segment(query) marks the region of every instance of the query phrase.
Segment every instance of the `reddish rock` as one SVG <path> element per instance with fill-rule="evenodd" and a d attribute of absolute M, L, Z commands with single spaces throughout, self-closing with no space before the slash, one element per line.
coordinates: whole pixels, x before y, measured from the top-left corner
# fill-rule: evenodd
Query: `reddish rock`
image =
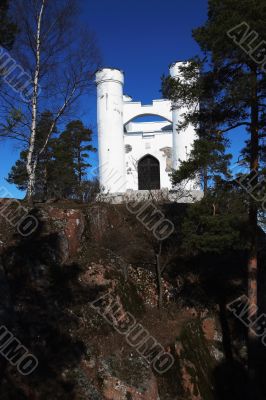
<path fill-rule="evenodd" d="M 104 233 L 105 233 L 107 229 L 111 227 L 111 224 L 109 216 L 109 212 L 108 206 L 103 204 L 98 204 L 100 205 L 94 205 L 89 209 L 90 229 L 90 236 L 92 241 L 99 242 L 103 239 Z"/>
<path fill-rule="evenodd" d="M 92 285 L 101 287 L 104 286 L 109 287 L 111 284 L 112 288 L 116 283 L 115 279 L 110 280 L 112 279 L 107 278 L 108 274 L 112 273 L 113 269 L 111 266 L 107 265 L 103 266 L 102 264 L 95 263 L 91 263 L 87 268 L 86 272 L 81 275 L 80 280 L 83 284 L 88 285 Z"/>
<path fill-rule="evenodd" d="M 207 340 L 211 341 L 215 340 L 217 335 L 216 322 L 214 318 L 207 318 L 203 320 L 202 324 L 202 328 L 204 335 L 206 339 Z"/>
<path fill-rule="evenodd" d="M 189 321 L 184 325 L 180 335 L 175 345 L 176 355 L 178 360 L 180 381 L 183 391 L 185 400 L 197 400 L 214 399 L 214 383 L 212 380 L 212 372 L 221 361 L 223 357 L 221 350 L 221 336 L 219 332 L 219 328 L 214 317 L 209 314 L 203 318 L 195 318 Z"/>
<path fill-rule="evenodd" d="M 120 360 L 115 356 L 102 362 L 99 372 L 99 377 L 102 382 L 102 394 L 105 400 L 158 400 L 158 389 L 156 379 L 149 367 L 145 363 L 136 353 L 132 358 Z"/>
<path fill-rule="evenodd" d="M 65 218 L 67 219 L 64 231 L 68 240 L 69 250 L 69 256 L 71 257 L 75 255 L 80 247 L 82 235 L 84 231 L 84 216 L 80 211 L 76 210 L 70 210 L 66 212 L 67 217 Z"/>
<path fill-rule="evenodd" d="M 182 382 L 183 388 L 186 394 L 188 400 L 204 400 L 198 390 L 198 386 L 199 384 L 198 380 L 197 371 L 194 364 L 187 360 L 185 360 L 181 369 Z"/>
<path fill-rule="evenodd" d="M 84 232 L 85 220 L 83 213 L 79 210 L 69 209 L 62 209 L 53 207 L 49 207 L 47 211 L 47 216 L 43 215 L 42 217 L 43 221 L 51 219 L 51 226 L 47 229 L 51 235 L 51 233 L 58 233 L 58 241 L 60 257 L 62 262 L 64 262 L 68 259 L 75 256 L 79 249 L 80 248 L 82 236 Z"/>

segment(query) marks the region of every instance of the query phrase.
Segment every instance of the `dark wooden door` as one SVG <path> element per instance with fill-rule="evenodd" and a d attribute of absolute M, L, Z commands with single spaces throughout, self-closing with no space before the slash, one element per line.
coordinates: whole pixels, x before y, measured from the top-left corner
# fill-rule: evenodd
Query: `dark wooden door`
<path fill-rule="evenodd" d="M 150 155 L 147 155 L 140 160 L 138 164 L 138 186 L 139 190 L 153 190 L 160 189 L 160 164 L 158 160 L 154 157 Z"/>

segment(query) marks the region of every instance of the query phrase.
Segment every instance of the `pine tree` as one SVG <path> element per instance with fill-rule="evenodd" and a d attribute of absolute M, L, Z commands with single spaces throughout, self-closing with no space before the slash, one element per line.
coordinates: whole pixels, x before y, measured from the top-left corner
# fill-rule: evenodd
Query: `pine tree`
<path fill-rule="evenodd" d="M 38 167 L 36 173 L 36 189 L 35 198 L 41 197 L 46 199 L 48 188 L 47 189 L 48 182 L 48 172 L 51 168 L 50 164 L 52 161 L 52 157 L 53 149 L 52 147 L 54 138 L 49 141 L 49 145 L 41 155 L 39 158 Z M 20 158 L 11 169 L 7 179 L 8 182 L 17 186 L 19 190 L 26 190 L 27 186 L 28 179 L 26 167 L 27 157 L 27 151 L 23 150 L 20 154 Z M 47 132 L 50 128 L 53 121 L 53 115 L 48 111 L 46 111 L 41 114 L 37 125 L 37 129 L 38 139 L 36 143 L 36 152 L 38 152 L 40 148 L 42 148 Z M 53 133 L 57 132 L 55 127 Z"/>
<path fill-rule="evenodd" d="M 194 143 L 191 151 L 187 160 L 183 161 L 179 160 L 179 166 L 178 170 L 174 171 L 171 176 L 173 184 L 179 184 L 183 180 L 200 178 L 205 195 L 211 185 L 222 178 L 229 178 L 229 164 L 232 157 L 227 151 L 229 146 L 229 140 L 220 132 L 217 110 L 217 105 L 215 102 L 215 94 L 216 84 L 214 74 L 210 71 L 203 71 L 204 63 L 197 56 L 186 64 L 180 65 L 180 79 L 174 79 L 170 77 L 163 78 L 162 87 L 163 96 L 170 98 L 176 108 L 181 108 L 186 107 L 188 110 L 181 119 L 177 127 L 178 131 L 180 132 L 193 125 L 197 134 L 197 138 Z"/>
<path fill-rule="evenodd" d="M 259 182 L 258 175 L 261 171 L 260 158 L 261 143 L 265 134 L 266 83 L 265 72 L 265 44 L 262 40 L 265 34 L 266 4 L 264 0 L 209 0 L 208 19 L 203 26 L 193 31 L 193 35 L 205 55 L 205 62 L 198 77 L 194 74 L 196 83 L 191 91 L 175 92 L 175 85 L 181 86 L 182 82 L 168 82 L 170 97 L 176 98 L 180 93 L 184 101 L 192 103 L 197 95 L 204 106 L 205 100 L 209 98 L 212 105 L 209 110 L 205 107 L 185 117 L 186 122 L 197 120 L 198 124 L 209 119 L 214 123 L 220 135 L 233 130 L 238 127 L 244 127 L 250 136 L 248 145 L 246 149 L 246 159 L 249 163 L 250 177 L 254 188 Z M 256 306 L 257 302 L 258 226 L 258 211 L 260 204 L 249 195 L 249 218 L 248 222 L 249 232 L 248 283 L 248 295 L 250 303 Z M 257 340 L 254 330 L 250 328 L 248 333 L 249 337 L 249 362 L 251 381 L 254 377 L 256 359 L 255 350 Z M 250 320 L 256 319 L 254 312 L 254 307 L 250 307 Z M 194 63 L 199 60 L 195 58 Z"/>
<path fill-rule="evenodd" d="M 84 127 L 82 121 L 71 121 L 60 135 L 51 137 L 45 150 L 38 159 L 38 166 L 36 171 L 35 194 L 35 199 L 37 198 L 45 200 L 50 199 L 67 199 L 82 200 L 89 196 L 88 191 L 89 187 L 95 192 L 95 185 L 90 185 L 86 179 L 87 169 L 91 166 L 87 161 L 90 152 L 96 150 L 90 143 L 92 140 L 92 131 Z M 27 151 L 23 150 L 20 155 L 20 158 L 12 168 L 8 176 L 7 181 L 16 185 L 21 190 L 26 190 L 28 177 L 26 169 Z M 48 111 L 41 115 L 37 125 L 37 133 L 36 150 L 37 154 L 42 147 L 48 131 L 53 121 L 51 113 Z M 53 132 L 56 133 L 56 127 Z"/>
<path fill-rule="evenodd" d="M 48 168 L 48 178 L 47 182 L 48 188 L 48 198 L 61 199 L 73 199 L 77 198 L 75 191 L 77 184 L 77 178 L 74 167 L 73 153 L 70 142 L 66 143 L 65 139 L 62 134 L 60 136 L 54 139 L 50 145 L 52 149 L 52 160 L 50 160 Z"/>
<path fill-rule="evenodd" d="M 2 54 L 1 46 L 5 49 L 9 50 L 12 48 L 16 35 L 18 31 L 16 24 L 14 23 L 9 15 L 9 0 L 1 0 L 0 5 L 0 44 L 1 56 Z M 5 75 L 5 67 L 6 69 L 5 63 L 5 59 L 3 64 L 3 70 L 1 70 L 1 62 L 0 65 L 0 87 L 2 86 L 1 77 L 1 75 Z M 10 113 L 13 117 L 14 114 Z"/>
<path fill-rule="evenodd" d="M 7 182 L 11 184 L 15 184 L 19 190 L 25 191 L 27 187 L 27 176 L 26 165 L 27 151 L 24 150 L 20 152 L 20 158 L 16 161 L 15 165 L 12 166 L 7 178 Z"/>
<path fill-rule="evenodd" d="M 12 46 L 17 32 L 17 28 L 15 24 L 11 19 L 8 14 L 9 8 L 9 1 L 7 0 L 1 0 L 0 9 L 0 45 L 9 50 Z"/>
<path fill-rule="evenodd" d="M 89 156 L 88 152 L 95 152 L 96 150 L 90 143 L 92 140 L 92 131 L 89 129 L 84 127 L 83 123 L 79 120 L 71 121 L 67 126 L 65 131 L 61 134 L 60 138 L 61 142 L 65 144 L 65 152 L 70 151 L 72 155 L 73 163 L 75 171 L 80 185 L 87 173 L 87 168 L 92 166 L 86 161 Z"/>
<path fill-rule="evenodd" d="M 223 182 L 215 187 L 210 189 L 201 201 L 195 203 L 189 207 L 187 214 L 182 225 L 182 243 L 181 248 L 188 257 L 205 254 L 222 255 L 226 252 L 234 250 L 244 250 L 248 248 L 248 244 L 246 240 L 247 222 L 247 209 L 246 196 L 241 191 L 239 187 L 233 185 L 229 182 L 227 183 Z"/>
<path fill-rule="evenodd" d="M 95 152 L 96 150 L 91 143 L 92 139 L 92 131 L 84 126 L 82 122 L 78 120 L 74 121 L 71 121 L 67 126 L 64 132 L 61 134 L 59 139 L 60 143 L 57 155 L 57 159 L 61 158 L 62 163 L 64 159 L 70 161 L 69 165 L 72 169 L 74 174 L 73 188 L 76 196 L 80 199 L 82 199 L 83 187 L 83 183 L 87 181 L 87 169 L 92 166 L 87 160 L 90 152 Z"/>
<path fill-rule="evenodd" d="M 171 176 L 173 184 L 179 184 L 184 180 L 201 178 L 204 194 L 206 195 L 208 190 L 212 184 L 217 184 L 222 179 L 230 178 L 229 167 L 229 162 L 232 157 L 231 154 L 226 154 L 226 149 L 228 145 L 227 139 L 217 133 L 217 131 L 211 131 L 206 129 L 206 131 L 200 133 L 194 143 L 190 154 L 187 160 L 181 161 L 178 170 L 174 171 Z"/>

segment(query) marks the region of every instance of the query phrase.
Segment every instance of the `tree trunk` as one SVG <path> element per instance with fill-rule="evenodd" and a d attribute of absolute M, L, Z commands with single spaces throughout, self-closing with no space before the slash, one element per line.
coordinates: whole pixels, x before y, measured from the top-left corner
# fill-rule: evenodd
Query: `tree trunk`
<path fill-rule="evenodd" d="M 258 209 L 257 204 L 250 195 L 249 215 L 250 235 L 250 248 L 248 260 L 248 295 L 250 307 L 248 316 L 250 321 L 256 320 L 257 316 L 257 306 L 257 271 L 258 263 L 257 259 L 258 257 L 257 252 L 258 216 L 257 218 Z M 253 80 L 252 91 L 251 118 L 251 133 L 250 146 L 251 150 L 250 155 L 250 174 L 256 174 L 252 181 L 252 186 L 255 187 L 258 182 L 259 160 L 259 111 L 257 89 L 257 70 L 256 66 L 252 71 Z M 248 330 L 248 346 L 249 368 L 249 374 L 251 393 L 256 400 L 256 393 L 258 389 L 256 382 L 256 364 L 258 340 L 253 325 L 253 329 L 249 327 Z"/>
<path fill-rule="evenodd" d="M 1 325 L 6 326 L 10 331 L 13 327 L 14 323 L 14 314 L 12 305 L 11 298 L 10 288 L 6 272 L 1 257 L 0 258 L 0 291 L 1 295 L 0 310 L 0 315 Z M 0 385 L 5 375 L 5 371 L 7 367 L 7 362 L 1 355 L 0 360 Z"/>
<path fill-rule="evenodd" d="M 32 104 L 32 115 L 31 130 L 29 151 L 28 151 L 26 168 L 28 176 L 27 199 L 31 200 L 34 193 L 36 175 L 37 159 L 34 159 L 35 146 L 36 138 L 37 114 L 38 104 L 38 92 L 40 72 L 41 45 L 41 26 L 44 9 L 45 3 L 46 0 L 43 0 L 38 17 L 37 21 L 36 44 L 36 61 L 34 77 L 33 85 Z"/>
<path fill-rule="evenodd" d="M 204 167 L 203 170 L 203 188 L 204 196 L 206 196 L 208 189 L 208 174 L 207 167 Z"/>
<path fill-rule="evenodd" d="M 159 247 L 159 251 L 157 255 L 156 253 L 156 274 L 157 278 L 158 296 L 158 307 L 160 311 L 162 310 L 163 300 L 163 294 L 162 287 L 161 274 L 162 276 L 161 270 L 160 259 L 162 248 L 162 242 L 160 242 Z"/>

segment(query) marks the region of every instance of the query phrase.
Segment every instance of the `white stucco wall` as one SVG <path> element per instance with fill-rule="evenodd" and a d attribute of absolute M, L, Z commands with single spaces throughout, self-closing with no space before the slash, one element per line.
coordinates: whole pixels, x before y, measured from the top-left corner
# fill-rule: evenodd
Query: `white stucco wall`
<path fill-rule="evenodd" d="M 161 189 L 172 189 L 169 175 L 171 168 L 178 168 L 178 159 L 185 160 L 195 139 L 195 130 L 190 126 L 185 132 L 177 133 L 176 126 L 181 117 L 182 110 L 172 110 L 172 104 L 168 99 L 153 100 L 152 104 L 144 105 L 140 102 L 134 102 L 130 96 L 125 95 L 123 91 L 124 75 L 121 70 L 109 68 L 103 68 L 96 73 L 97 94 L 97 112 L 100 183 L 106 192 L 113 193 L 125 193 L 127 189 L 138 190 L 138 179 L 137 166 L 140 159 L 149 154 L 155 157 L 160 162 L 160 179 Z M 137 117 L 154 115 L 160 117 L 157 122 L 133 122 Z M 170 72 L 173 77 L 177 77 L 180 63 L 176 63 L 171 66 Z M 161 117 L 165 121 L 160 121 Z"/>
<path fill-rule="evenodd" d="M 163 99 L 153 100 L 152 105 L 144 105 L 140 102 L 125 102 L 124 107 L 123 118 L 124 124 L 126 124 L 133 119 L 139 116 L 150 115 L 156 115 L 166 119 L 170 122 L 172 122 L 172 117 L 171 102 Z"/>
<path fill-rule="evenodd" d="M 131 146 L 132 150 L 126 153 L 126 188 L 129 189 L 138 190 L 138 176 L 137 169 L 138 161 L 144 156 L 149 154 L 157 158 L 160 164 L 160 180 L 161 188 L 171 188 L 171 183 L 169 177 L 169 170 L 167 173 L 167 158 L 164 149 L 167 148 L 171 148 L 172 144 L 172 132 L 154 133 L 149 132 L 147 133 L 131 133 L 125 134 L 125 145 Z"/>
<path fill-rule="evenodd" d="M 149 132 L 153 133 L 156 132 L 160 132 L 161 130 L 165 130 L 172 131 L 172 123 L 171 123 L 167 121 L 156 121 L 152 122 L 132 122 L 128 123 L 125 127 L 126 132 L 135 132 L 133 133 L 140 132 Z"/>

